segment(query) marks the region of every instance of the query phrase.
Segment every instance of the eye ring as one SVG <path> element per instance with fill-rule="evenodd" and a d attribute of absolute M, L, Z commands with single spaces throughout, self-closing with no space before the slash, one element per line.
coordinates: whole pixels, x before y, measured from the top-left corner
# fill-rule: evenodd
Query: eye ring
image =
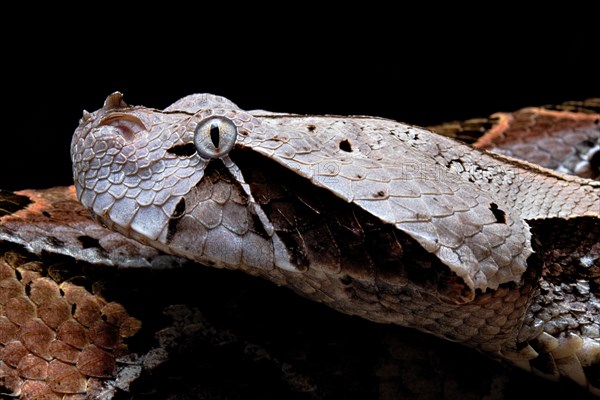
<path fill-rule="evenodd" d="M 230 119 L 222 117 L 211 117 L 200 122 L 195 129 L 194 138 L 194 144 L 199 155 L 208 158 L 220 158 L 226 155 L 234 146 L 237 138 L 238 130 L 235 124 Z"/>

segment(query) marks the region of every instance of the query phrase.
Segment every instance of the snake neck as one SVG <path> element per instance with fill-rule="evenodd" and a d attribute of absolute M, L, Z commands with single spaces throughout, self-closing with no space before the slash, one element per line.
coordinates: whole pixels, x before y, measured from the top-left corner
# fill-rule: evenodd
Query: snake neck
<path fill-rule="evenodd" d="M 474 301 L 463 304 L 451 304 L 414 285 L 395 286 L 377 285 L 349 274 L 344 280 L 340 280 L 324 271 L 309 270 L 301 275 L 282 271 L 279 284 L 283 283 L 306 297 L 322 302 L 345 313 L 357 315 L 381 323 L 392 323 L 410 327 L 475 348 L 539 375 L 552 379 L 566 377 L 594 392 L 600 387 L 600 294 L 600 244 L 597 240 L 600 235 L 600 223 L 597 218 L 581 217 L 570 219 L 552 219 L 527 221 L 531 227 L 535 252 L 528 261 L 529 267 L 520 285 L 514 284 L 502 285 L 498 290 L 478 294 Z M 273 275 L 264 277 L 273 280 Z"/>
<path fill-rule="evenodd" d="M 591 390 L 600 393 L 600 292 L 600 244 L 597 239 L 600 235 L 600 221 L 596 218 L 581 217 L 570 219 L 555 219 L 531 221 L 533 236 L 538 245 L 537 251 L 544 264 L 539 281 L 534 290 L 518 337 L 516 353 L 506 352 L 505 357 L 520 367 L 542 376 L 553 379 L 565 376 Z"/>

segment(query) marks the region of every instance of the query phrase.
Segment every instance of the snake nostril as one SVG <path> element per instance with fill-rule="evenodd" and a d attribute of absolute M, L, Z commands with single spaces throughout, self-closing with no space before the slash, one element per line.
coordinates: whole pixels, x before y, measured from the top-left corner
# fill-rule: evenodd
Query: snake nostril
<path fill-rule="evenodd" d="M 110 126 L 118 130 L 119 134 L 128 140 L 133 140 L 138 133 L 146 130 L 144 123 L 138 118 L 132 115 L 121 113 L 113 113 L 104 117 L 97 126 Z"/>

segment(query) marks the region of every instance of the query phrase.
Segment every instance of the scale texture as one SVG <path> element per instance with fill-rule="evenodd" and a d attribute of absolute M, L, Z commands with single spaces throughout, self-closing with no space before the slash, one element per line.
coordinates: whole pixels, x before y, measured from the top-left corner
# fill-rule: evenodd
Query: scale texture
<path fill-rule="evenodd" d="M 373 117 L 310 116 L 242 110 L 229 100 L 214 95 L 191 95 L 162 110 L 127 106 L 116 93 L 96 113 L 85 113 L 72 142 L 75 187 L 0 194 L 0 228 L 3 294 L 0 333 L 0 382 L 7 393 L 20 394 L 22 398 L 110 398 L 142 392 L 164 398 L 157 382 L 182 357 L 206 363 L 207 347 L 201 347 L 199 357 L 191 350 L 199 340 L 226 361 L 235 353 L 219 353 L 223 343 L 238 343 L 251 358 L 267 360 L 281 375 L 269 380 L 287 388 L 278 394 L 311 393 L 314 399 L 333 396 L 305 366 L 295 371 L 294 357 L 272 348 L 273 337 L 260 345 L 228 331 L 198 312 L 204 298 L 211 303 L 222 295 L 206 279 L 194 262 L 260 276 L 340 311 L 374 321 L 409 327 L 464 344 L 549 379 L 567 378 L 598 396 L 600 383 L 600 312 L 597 298 L 600 275 L 599 183 L 588 178 L 597 178 L 600 131 L 594 100 L 553 110 L 534 108 L 435 128 L 465 140 L 467 133 L 488 131 L 475 145 L 497 153 L 486 153 L 421 128 Z M 354 378 L 360 398 L 368 398 L 370 373 L 379 376 L 379 398 L 406 397 L 439 389 L 450 398 L 469 398 L 471 391 L 451 389 L 452 374 L 440 375 L 447 386 L 439 387 L 428 378 L 406 375 L 400 363 L 428 364 L 421 356 L 432 352 L 398 342 L 393 327 L 372 328 L 367 324 L 363 328 L 377 333 L 365 350 L 379 359 L 377 367 L 364 367 L 366 376 Z M 301 328 L 314 344 L 331 335 L 341 341 L 346 331 L 363 329 L 314 310 L 314 318 L 325 318 L 315 332 Z M 302 350 L 304 361 L 322 366 L 320 375 L 355 373 L 366 359 L 354 359 L 347 346 L 339 366 Z M 166 389 L 170 393 L 193 393 L 201 398 L 228 398 L 235 394 L 217 387 L 206 384 Z M 259 383 L 269 373 L 254 364 L 249 371 Z M 433 383 L 426 388 L 412 386 L 420 379 Z M 296 306 L 272 312 L 280 318 Z M 89 220 L 89 211 L 110 230 Z M 235 319 L 260 318 L 247 311 Z M 494 386 L 506 382 L 497 371 Z M 236 276 L 223 275 L 235 288 Z M 197 292 L 198 304 L 185 295 Z M 342 364 L 357 366 L 342 373 Z M 170 291 L 165 282 L 178 279 Z M 555 173 L 532 163 L 559 170 Z"/>
<path fill-rule="evenodd" d="M 290 287 L 305 296 L 339 310 L 377 321 L 412 327 L 474 347 L 552 377 L 564 375 L 597 393 L 600 383 L 596 379 L 600 349 L 596 293 L 600 250 L 598 243 L 600 185 L 595 181 L 561 174 L 524 162 L 479 151 L 428 131 L 389 120 L 367 117 L 306 116 L 244 111 L 226 99 L 210 95 L 191 95 L 162 111 L 125 105 L 120 94 L 113 94 L 100 111 L 84 116 L 71 145 L 76 189 L 81 202 L 104 224 L 126 235 L 164 251 L 208 265 L 241 270 Z M 207 157 L 197 129 L 215 119 L 229 121 L 238 128 L 236 146 L 215 158 Z M 586 143 L 598 139 L 597 117 L 591 116 L 581 123 L 589 131 L 579 138 Z M 566 221 L 567 235 L 533 235 Z M 554 269 L 559 268 L 560 292 L 580 295 L 543 297 L 546 290 L 556 290 Z M 563 322 L 560 310 L 577 308 L 582 317 Z M 568 249 L 572 240 L 579 244 L 577 256 L 569 256 Z M 540 303 L 553 303 L 555 309 L 540 314 Z M 218 128 L 211 141 L 219 147 Z"/>

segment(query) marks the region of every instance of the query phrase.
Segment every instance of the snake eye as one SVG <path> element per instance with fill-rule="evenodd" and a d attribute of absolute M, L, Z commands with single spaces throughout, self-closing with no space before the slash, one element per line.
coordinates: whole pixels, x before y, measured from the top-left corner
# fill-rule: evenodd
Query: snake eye
<path fill-rule="evenodd" d="M 194 139 L 194 143 L 199 154 L 206 158 L 220 158 L 227 154 L 234 146 L 237 136 L 237 128 L 231 120 L 221 117 L 214 117 L 205 120 L 199 123 L 195 131 Z"/>
<path fill-rule="evenodd" d="M 121 113 L 114 113 L 107 116 L 101 120 L 98 126 L 103 126 L 107 125 L 117 129 L 122 136 L 129 140 L 133 139 L 137 133 L 143 130 L 147 130 L 145 126 L 140 119 L 136 117 L 129 114 Z"/>

